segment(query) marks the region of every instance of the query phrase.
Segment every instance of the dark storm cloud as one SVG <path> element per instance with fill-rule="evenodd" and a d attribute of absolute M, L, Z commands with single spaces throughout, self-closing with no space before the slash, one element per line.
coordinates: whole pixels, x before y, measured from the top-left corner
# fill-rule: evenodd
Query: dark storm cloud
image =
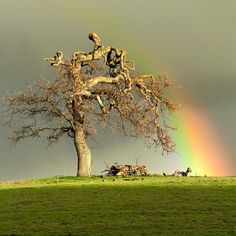
<path fill-rule="evenodd" d="M 236 133 L 235 125 L 236 113 L 235 109 L 236 61 L 236 1 L 232 0 L 223 1 L 219 0 L 153 0 L 87 1 L 73 1 L 9 0 L 1 0 L 0 5 L 0 58 L 1 84 L 0 91 L 3 96 L 7 91 L 25 87 L 26 83 L 34 81 L 41 76 L 49 78 L 54 73 L 42 59 L 51 55 L 57 50 L 64 50 L 67 56 L 71 55 L 74 50 L 87 50 L 92 44 L 86 39 L 89 31 L 97 31 L 102 37 L 104 44 L 111 44 L 127 49 L 128 57 L 136 60 L 137 68 L 146 72 L 169 71 L 176 79 L 186 97 L 195 105 L 199 107 L 205 112 L 222 135 L 222 139 L 229 147 L 231 152 L 236 154 L 234 142 Z M 5 137 L 8 132 L 7 128 L 1 128 L 0 180 L 64 174 L 74 174 L 76 160 L 73 146 L 67 141 L 62 141 L 61 145 L 52 149 L 45 149 L 44 143 L 30 141 L 16 147 L 9 146 Z M 101 133 L 94 145 L 93 151 L 94 159 L 93 168 L 96 173 L 105 167 L 104 162 L 111 163 L 121 158 L 121 162 L 134 162 L 136 157 L 140 157 L 141 162 L 146 163 L 152 171 L 171 170 L 182 163 L 173 153 L 172 157 L 162 158 L 159 152 L 145 149 L 143 142 L 125 139 L 110 133 Z M 107 143 L 110 148 L 105 148 Z"/>

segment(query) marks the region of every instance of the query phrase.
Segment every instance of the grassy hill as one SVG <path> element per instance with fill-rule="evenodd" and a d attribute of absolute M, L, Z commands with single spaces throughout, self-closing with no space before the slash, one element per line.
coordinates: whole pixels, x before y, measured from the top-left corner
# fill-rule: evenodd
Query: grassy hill
<path fill-rule="evenodd" d="M 173 236 L 192 235 L 200 236 L 205 235 L 236 235 L 236 177 L 215 178 L 211 177 L 193 177 L 185 178 L 150 176 L 143 179 L 141 177 L 135 180 L 118 178 L 113 182 L 113 178 L 93 178 L 89 179 L 70 177 L 61 177 L 4 183 L 0 183 L 0 235 L 169 235 Z"/>

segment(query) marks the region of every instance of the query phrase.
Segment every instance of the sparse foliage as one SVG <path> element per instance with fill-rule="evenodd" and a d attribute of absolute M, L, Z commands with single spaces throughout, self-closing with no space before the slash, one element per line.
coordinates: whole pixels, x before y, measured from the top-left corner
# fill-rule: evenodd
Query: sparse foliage
<path fill-rule="evenodd" d="M 79 51 L 74 53 L 71 59 L 63 59 L 63 52 L 58 51 L 54 57 L 45 59 L 58 71 L 58 76 L 51 80 L 41 80 L 35 83 L 34 87 L 28 87 L 24 92 L 17 92 L 7 95 L 5 99 L 5 103 L 8 110 L 8 123 L 11 124 L 18 120 L 21 120 L 10 139 L 15 143 L 30 137 L 34 138 L 42 136 L 45 132 L 50 143 L 56 142 L 64 135 L 73 138 L 78 156 L 78 176 L 91 176 L 91 153 L 89 148 L 86 143 L 87 138 L 96 134 L 96 124 L 102 124 L 105 129 L 110 126 L 123 133 L 134 137 L 143 136 L 150 145 L 161 146 L 163 151 L 170 152 L 176 147 L 169 134 L 171 127 L 166 124 L 166 113 L 173 113 L 176 109 L 175 103 L 169 99 L 169 89 L 171 86 L 171 82 L 165 74 L 160 74 L 156 77 L 150 74 L 142 74 L 135 71 L 135 62 L 126 59 L 126 51 L 115 47 L 103 46 L 99 37 L 96 33 L 91 33 L 88 38 L 94 42 L 94 46 L 92 51 L 88 53 Z"/>

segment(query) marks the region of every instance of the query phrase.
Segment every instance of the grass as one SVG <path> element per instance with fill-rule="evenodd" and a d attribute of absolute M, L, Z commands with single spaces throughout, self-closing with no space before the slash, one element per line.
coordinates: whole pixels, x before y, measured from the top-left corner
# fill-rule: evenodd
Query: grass
<path fill-rule="evenodd" d="M 211 177 L 196 177 L 184 178 L 151 176 L 143 179 L 125 181 L 121 178 L 113 180 L 112 178 L 96 178 L 86 179 L 71 177 L 61 177 L 4 183 L 0 183 L 0 235 L 169 235 L 173 236 L 186 235 L 194 235 L 198 236 L 207 235 L 236 235 L 236 177 L 215 178 Z"/>

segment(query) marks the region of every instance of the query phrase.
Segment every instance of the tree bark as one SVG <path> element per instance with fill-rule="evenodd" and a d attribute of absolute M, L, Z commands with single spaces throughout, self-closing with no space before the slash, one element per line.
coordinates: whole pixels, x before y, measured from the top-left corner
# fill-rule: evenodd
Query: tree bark
<path fill-rule="evenodd" d="M 77 154 L 78 159 L 77 172 L 77 176 L 86 177 L 91 177 L 91 153 L 90 149 L 87 144 L 86 141 L 85 132 L 84 134 L 83 125 L 80 123 L 75 123 L 74 132 L 74 142 Z"/>

